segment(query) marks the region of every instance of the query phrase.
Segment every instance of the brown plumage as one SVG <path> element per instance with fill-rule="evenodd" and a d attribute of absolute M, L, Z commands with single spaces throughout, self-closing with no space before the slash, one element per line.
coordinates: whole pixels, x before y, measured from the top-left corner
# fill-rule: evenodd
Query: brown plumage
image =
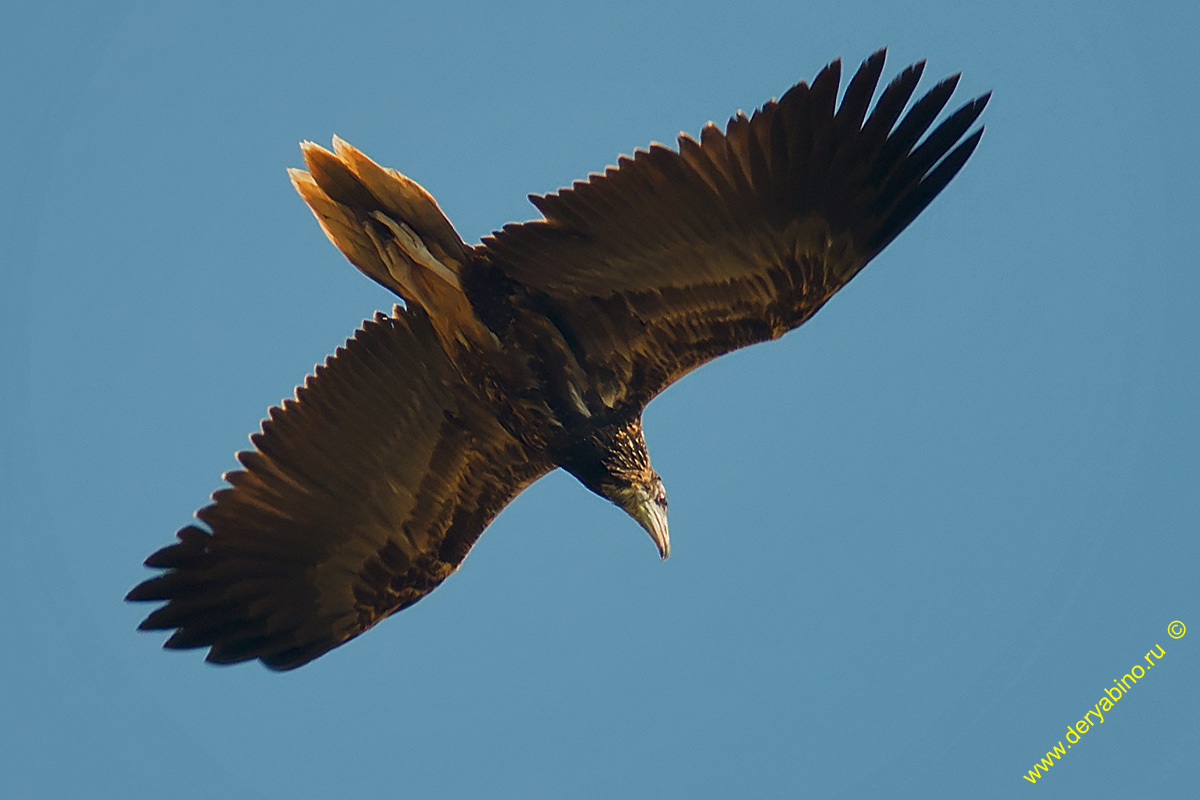
<path fill-rule="evenodd" d="M 256 659 L 277 670 L 300 666 L 425 596 L 458 567 L 485 526 L 526 486 L 558 466 L 625 510 L 651 534 L 664 558 L 669 554 L 665 492 L 646 451 L 640 419 L 648 401 L 688 371 L 730 350 L 780 336 L 803 323 L 917 216 L 961 168 L 979 141 L 982 128 L 966 136 L 988 98 L 972 100 L 925 135 L 950 98 L 958 77 L 940 82 L 896 123 L 916 88 L 923 64 L 908 67 L 885 90 L 867 115 L 885 58 L 882 50 L 863 63 L 836 107 L 841 63 L 834 61 L 809 85 L 802 82 L 748 118 L 738 113 L 723 133 L 710 123 L 697 141 L 680 135 L 678 152 L 656 144 L 568 189 L 531 199 L 544 219 L 507 226 L 477 246 L 466 246 L 426 190 L 335 138 L 333 153 L 306 142 L 302 147 L 308 171 L 292 170 L 293 182 L 334 244 L 363 272 L 404 299 L 390 317 L 378 313 L 270 415 L 208 506 L 145 564 L 165 571 L 133 588 L 127 600 L 166 601 L 140 628 L 174 630 L 168 648 L 210 647 L 208 660 L 221 664 Z"/>

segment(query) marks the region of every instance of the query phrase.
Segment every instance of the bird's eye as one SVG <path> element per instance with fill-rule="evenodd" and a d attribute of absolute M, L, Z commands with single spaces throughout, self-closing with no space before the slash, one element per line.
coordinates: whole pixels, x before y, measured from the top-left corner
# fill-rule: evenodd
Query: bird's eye
<path fill-rule="evenodd" d="M 668 506 L 668 500 L 665 492 L 660 492 L 656 498 L 656 502 L 665 510 Z"/>

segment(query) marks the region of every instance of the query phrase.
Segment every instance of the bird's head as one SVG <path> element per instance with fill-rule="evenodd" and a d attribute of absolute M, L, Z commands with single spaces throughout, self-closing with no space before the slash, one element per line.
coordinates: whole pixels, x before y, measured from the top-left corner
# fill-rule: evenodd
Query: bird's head
<path fill-rule="evenodd" d="M 646 478 L 625 484 L 607 486 L 602 494 L 621 508 L 643 527 L 652 538 L 659 550 L 661 556 L 664 560 L 670 555 L 670 542 L 667 515 L 668 499 L 661 479 L 651 468 Z"/>
<path fill-rule="evenodd" d="M 559 464 L 577 477 L 588 489 L 612 502 L 627 513 L 651 536 L 663 559 L 670 555 L 670 542 L 667 518 L 667 497 L 662 479 L 651 467 L 639 417 L 603 427 L 564 450 Z"/>

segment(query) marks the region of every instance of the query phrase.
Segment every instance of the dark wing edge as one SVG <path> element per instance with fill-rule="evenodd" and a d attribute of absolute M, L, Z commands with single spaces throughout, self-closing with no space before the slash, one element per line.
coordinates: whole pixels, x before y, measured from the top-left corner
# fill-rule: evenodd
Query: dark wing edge
<path fill-rule="evenodd" d="M 140 630 L 175 630 L 164 646 L 169 649 L 210 648 L 207 661 L 223 664 L 259 659 L 270 669 L 287 670 L 303 665 L 426 595 L 458 567 L 484 528 L 522 490 L 552 467 L 533 459 L 499 426 L 489 408 L 465 388 L 422 312 L 397 308 L 391 317 L 378 313 L 296 390 L 296 396 L 271 409 L 260 433 L 250 437 L 256 449 L 237 454 L 244 468 L 224 475 L 230 485 L 213 493 L 213 502 L 195 513 L 200 521 L 177 532 L 178 542 L 153 553 L 144 564 L 166 571 L 139 584 L 125 598 L 131 601 L 167 601 L 140 624 Z"/>
<path fill-rule="evenodd" d="M 689 370 L 728 351 L 779 336 L 804 322 L 916 218 L 955 176 L 980 142 L 983 126 L 963 138 L 986 106 L 990 92 L 967 103 L 930 130 L 958 83 L 958 74 L 942 80 L 901 115 L 917 87 L 925 62 L 909 66 L 884 89 L 869 116 L 867 112 L 884 66 L 884 49 L 865 60 L 836 104 L 842 64 L 834 60 L 810 84 L 800 83 L 747 118 L 739 112 L 722 132 L 711 123 L 702 130 L 699 143 L 683 133 L 678 151 L 656 144 L 560 192 L 530 198 L 545 219 L 507 226 L 484 241 L 480 248 L 511 278 L 547 300 L 597 380 L 628 387 L 632 402 L 645 402 Z"/>

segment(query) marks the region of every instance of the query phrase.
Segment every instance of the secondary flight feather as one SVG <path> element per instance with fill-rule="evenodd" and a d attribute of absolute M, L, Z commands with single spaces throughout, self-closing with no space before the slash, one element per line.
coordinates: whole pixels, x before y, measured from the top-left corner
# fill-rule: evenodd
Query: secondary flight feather
<path fill-rule="evenodd" d="M 904 114 L 922 73 L 922 62 L 905 69 L 870 106 L 885 62 L 882 49 L 862 63 L 837 105 L 840 61 L 746 117 L 739 112 L 723 131 L 709 123 L 696 140 L 681 134 L 677 151 L 657 144 L 555 194 L 530 197 L 543 219 L 507 226 L 475 247 L 466 245 L 426 190 L 336 138 L 332 152 L 310 143 L 301 145 L 307 170 L 291 170 L 292 181 L 331 240 L 357 268 L 404 300 L 388 315 L 378 313 L 270 415 L 211 500 L 170 544 L 144 562 L 162 572 L 132 589 L 128 601 L 166 601 L 140 624 L 145 630 L 173 630 L 166 648 L 209 648 L 208 661 L 225 664 L 257 659 L 274 670 L 299 667 L 425 596 L 456 570 L 487 525 L 524 487 L 560 467 L 628 513 L 650 535 L 664 559 L 670 554 L 666 493 L 646 449 L 640 418 L 649 400 L 690 370 L 733 349 L 776 338 L 802 324 L 905 228 L 957 174 L 979 142 L 983 127 L 968 134 L 989 96 L 972 100 L 929 130 L 950 99 L 958 76 L 939 82 Z"/>

